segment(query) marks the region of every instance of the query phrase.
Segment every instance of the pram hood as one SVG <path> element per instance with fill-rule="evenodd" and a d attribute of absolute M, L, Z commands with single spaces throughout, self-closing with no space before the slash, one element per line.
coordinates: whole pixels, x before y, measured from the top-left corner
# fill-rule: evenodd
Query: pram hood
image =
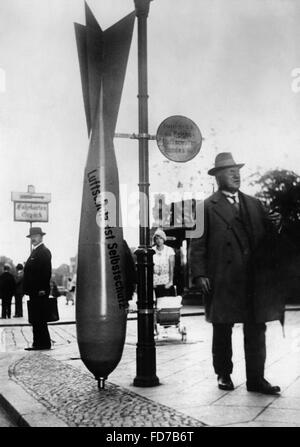
<path fill-rule="evenodd" d="M 182 296 L 178 295 L 176 296 L 171 296 L 161 297 L 157 298 L 156 305 L 157 309 L 174 308 L 178 308 L 179 310 L 182 306 Z"/>

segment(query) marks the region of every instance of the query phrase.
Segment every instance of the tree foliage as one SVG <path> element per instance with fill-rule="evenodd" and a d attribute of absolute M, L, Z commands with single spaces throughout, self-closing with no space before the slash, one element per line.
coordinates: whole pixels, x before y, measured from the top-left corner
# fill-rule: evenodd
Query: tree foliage
<path fill-rule="evenodd" d="M 273 211 L 279 212 L 282 216 L 284 222 L 288 224 L 300 222 L 300 176 L 293 171 L 276 169 L 278 170 L 270 170 L 253 181 L 252 184 L 256 184 L 260 186 L 260 191 L 255 195 L 260 199 Z"/>
<path fill-rule="evenodd" d="M 52 272 L 52 276 L 57 285 L 65 285 L 65 283 L 67 279 L 70 275 L 70 267 L 66 264 L 61 264 L 58 268 L 54 269 L 53 267 Z"/>
<path fill-rule="evenodd" d="M 252 184 L 258 185 L 260 189 L 255 196 L 262 200 L 267 206 L 271 210 L 279 212 L 282 216 L 282 227 L 278 244 L 278 248 L 280 256 L 281 272 L 280 276 L 282 289 L 287 302 L 294 303 L 299 301 L 300 279 L 300 182 L 300 176 L 294 172 L 287 170 L 268 170 L 264 175 L 256 173 Z"/>

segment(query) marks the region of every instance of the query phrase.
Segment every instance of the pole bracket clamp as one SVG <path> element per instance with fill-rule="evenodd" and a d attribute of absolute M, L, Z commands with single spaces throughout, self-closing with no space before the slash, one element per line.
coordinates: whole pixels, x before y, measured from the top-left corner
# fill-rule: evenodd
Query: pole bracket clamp
<path fill-rule="evenodd" d="M 138 309 L 138 313 L 141 314 L 152 314 L 154 313 L 154 309 L 153 308 L 151 309 Z"/>

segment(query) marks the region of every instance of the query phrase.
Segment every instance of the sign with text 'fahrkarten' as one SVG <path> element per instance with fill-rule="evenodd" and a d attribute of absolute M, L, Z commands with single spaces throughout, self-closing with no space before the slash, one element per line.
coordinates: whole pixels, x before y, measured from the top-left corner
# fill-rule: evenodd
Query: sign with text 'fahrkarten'
<path fill-rule="evenodd" d="M 35 222 L 48 222 L 48 203 L 16 202 L 15 200 L 14 205 L 14 221 Z"/>
<path fill-rule="evenodd" d="M 36 193 L 34 185 L 28 185 L 28 192 L 11 192 L 11 199 L 14 203 L 14 221 L 27 222 L 48 222 L 49 218 L 48 205 L 51 201 L 51 193 Z"/>

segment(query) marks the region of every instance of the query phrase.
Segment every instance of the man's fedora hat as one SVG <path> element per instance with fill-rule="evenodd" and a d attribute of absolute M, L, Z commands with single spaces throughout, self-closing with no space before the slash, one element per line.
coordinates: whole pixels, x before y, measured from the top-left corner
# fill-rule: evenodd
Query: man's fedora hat
<path fill-rule="evenodd" d="M 40 227 L 31 227 L 29 233 L 30 234 L 25 237 L 30 237 L 34 235 L 41 234 L 42 236 L 46 234 L 47 233 L 44 233 Z"/>
<path fill-rule="evenodd" d="M 215 166 L 208 171 L 208 174 L 213 176 L 214 175 L 220 170 L 225 168 L 232 167 L 238 167 L 240 168 L 244 166 L 244 163 L 236 164 L 233 158 L 231 153 L 227 152 L 218 153 L 215 159 Z"/>

